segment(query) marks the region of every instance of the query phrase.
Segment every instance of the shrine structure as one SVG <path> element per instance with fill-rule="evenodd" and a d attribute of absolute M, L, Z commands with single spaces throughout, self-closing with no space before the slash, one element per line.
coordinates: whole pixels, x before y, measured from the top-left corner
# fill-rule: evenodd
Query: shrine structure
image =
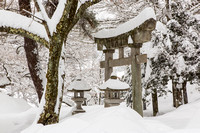
<path fill-rule="evenodd" d="M 151 40 L 151 32 L 155 29 L 156 25 L 156 17 L 153 9 L 149 7 L 147 8 L 146 8 L 134 18 L 125 23 L 120 25 L 113 29 L 105 29 L 100 31 L 95 34 L 94 35 L 95 41 L 97 44 L 97 49 L 101 51 L 105 54 L 105 61 L 101 61 L 100 63 L 100 67 L 105 69 L 105 81 L 106 81 L 110 78 L 111 74 L 113 71 L 113 67 L 116 67 L 126 65 L 131 65 L 132 75 L 132 86 L 133 92 L 132 90 L 133 102 L 133 106 L 132 108 L 138 112 L 142 117 L 143 115 L 142 98 L 141 77 L 141 68 L 140 64 L 145 63 L 147 59 L 147 55 L 145 54 L 140 55 L 140 48 L 142 47 L 143 43 L 147 42 Z M 124 48 L 126 47 L 130 47 L 131 49 L 131 54 L 130 56 L 125 58 L 124 55 Z M 114 53 L 117 48 L 119 51 L 119 58 L 117 59 L 113 59 L 113 53 Z"/>

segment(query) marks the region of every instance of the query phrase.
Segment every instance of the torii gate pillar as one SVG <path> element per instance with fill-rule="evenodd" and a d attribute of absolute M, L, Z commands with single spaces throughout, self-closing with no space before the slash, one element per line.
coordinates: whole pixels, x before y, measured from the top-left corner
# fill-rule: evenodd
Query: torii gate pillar
<path fill-rule="evenodd" d="M 141 65 L 139 64 L 143 63 L 143 58 L 145 63 L 146 61 L 146 54 L 145 56 L 141 55 L 140 54 L 140 49 L 142 45 L 143 44 L 136 44 L 132 47 L 131 48 L 131 59 L 132 57 L 131 63 L 132 79 L 132 95 L 133 101 L 132 108 L 136 111 L 142 116 L 143 116 L 142 98 L 142 94 L 141 79 Z M 139 60 L 139 58 L 142 58 L 142 60 Z"/>
<path fill-rule="evenodd" d="M 105 81 L 107 81 L 110 77 L 113 71 L 113 67 L 109 66 L 109 60 L 113 60 L 113 53 L 116 51 L 112 49 L 106 49 L 108 50 L 103 50 L 103 51 L 105 54 Z"/>

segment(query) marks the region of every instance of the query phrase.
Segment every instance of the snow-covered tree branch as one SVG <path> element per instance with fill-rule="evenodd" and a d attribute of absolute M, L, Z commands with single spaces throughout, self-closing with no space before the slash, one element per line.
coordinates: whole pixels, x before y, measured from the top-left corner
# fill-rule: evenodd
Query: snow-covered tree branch
<path fill-rule="evenodd" d="M 44 45 L 48 48 L 49 47 L 48 43 L 48 39 L 49 40 L 47 36 L 44 28 L 43 25 L 37 22 L 33 21 L 33 19 L 29 18 L 24 16 L 10 11 L 0 10 L 0 17 L 5 19 L 1 19 L 0 22 L 0 31 L 2 32 L 6 32 L 12 34 L 16 34 L 30 38 Z"/>
<path fill-rule="evenodd" d="M 61 75 L 61 73 L 59 72 L 62 67 L 60 67 L 60 60 L 62 53 L 63 45 L 65 42 L 69 33 L 84 13 L 88 7 L 101 1 L 99 0 L 60 0 L 55 11 L 51 17 L 49 17 L 41 0 L 34 0 L 35 8 L 36 6 L 37 11 L 41 14 L 42 18 L 40 18 L 41 23 L 35 21 L 35 20 L 10 11 L 0 10 L 0 18 L 5 18 L 0 20 L 0 32 L 5 32 L 20 35 L 29 38 L 46 46 L 49 50 L 49 57 L 47 73 L 46 78 L 46 84 L 45 93 L 43 97 L 44 98 L 42 103 L 45 103 L 42 106 L 38 123 L 45 125 L 56 123 L 59 121 L 60 104 L 58 103 L 58 99 L 62 99 L 61 91 L 62 89 L 61 85 L 63 80 L 59 80 Z"/>

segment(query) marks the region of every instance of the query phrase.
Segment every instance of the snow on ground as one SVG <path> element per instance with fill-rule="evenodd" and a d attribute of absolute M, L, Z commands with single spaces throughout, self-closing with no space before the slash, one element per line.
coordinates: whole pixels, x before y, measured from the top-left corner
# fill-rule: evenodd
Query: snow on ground
<path fill-rule="evenodd" d="M 54 132 L 63 133 L 67 132 L 72 133 L 200 133 L 200 113 L 200 95 L 196 90 L 194 86 L 188 85 L 188 93 L 189 101 L 193 101 L 191 103 L 182 106 L 177 109 L 172 108 L 172 104 L 170 100 L 171 96 L 169 95 L 165 98 L 159 98 L 159 107 L 162 112 L 156 117 L 149 117 L 151 112 L 149 107 L 147 111 L 144 114 L 149 116 L 143 118 L 133 110 L 127 107 L 123 104 L 119 106 L 115 107 L 105 108 L 99 105 L 91 106 L 82 106 L 86 111 L 86 113 L 71 115 L 73 108 L 63 106 L 61 112 L 60 123 L 52 125 L 47 126 L 32 124 L 36 116 L 37 108 L 31 108 L 24 102 L 19 102 L 22 100 L 11 98 L 5 95 L 0 94 L 0 105 L 1 109 L 0 116 L 0 133 L 56 133 Z M 14 107 L 12 109 L 8 106 L 9 104 Z M 13 105 L 13 103 L 18 104 L 18 107 Z M 170 111 L 169 114 L 165 112 Z M 160 115 L 164 113 L 167 114 Z M 193 96 L 193 98 L 190 97 Z"/>
<path fill-rule="evenodd" d="M 29 126 L 33 121 L 35 116 L 34 109 L 29 106 L 24 100 L 20 99 L 12 98 L 2 93 L 0 93 L 0 133 L 16 133 L 21 130 Z"/>
<path fill-rule="evenodd" d="M 10 97 L 9 96 L 2 93 L 0 93 L 0 115 L 3 114 L 15 113 L 19 113 L 27 110 L 31 108 L 31 106 L 27 104 L 25 100 L 21 99 L 17 99 Z"/>
<path fill-rule="evenodd" d="M 168 92 L 167 95 L 166 95 L 162 97 L 158 97 L 159 111 L 158 115 L 162 115 L 175 110 L 176 108 L 175 109 L 172 105 L 173 101 L 172 97 L 172 93 Z M 192 103 L 198 101 L 196 100 L 200 100 L 200 88 L 199 86 L 194 84 L 192 85 L 188 83 L 187 84 L 187 89 L 188 99 L 189 103 Z M 152 111 L 152 104 L 151 104 L 146 108 L 148 109 L 144 111 L 144 115 L 147 117 L 152 117 L 153 112 Z M 168 90 L 172 92 L 172 82 L 170 81 L 167 86 Z M 151 95 L 150 98 L 151 100 Z"/>
<path fill-rule="evenodd" d="M 96 105 L 98 106 L 91 106 L 83 107 L 86 111 L 86 113 L 74 115 L 75 116 L 69 116 L 61 120 L 62 121 L 58 124 L 52 125 L 47 126 L 35 125 L 23 131 L 22 133 L 54 133 L 56 132 L 63 133 L 67 132 L 74 133 L 123 133 L 121 132 L 128 133 L 154 133 L 156 129 L 157 131 L 162 132 L 171 131 L 172 129 L 159 122 L 151 120 L 144 120 L 141 116 L 131 109 L 122 105 L 122 106 L 115 107 L 105 108 L 102 106 Z"/>

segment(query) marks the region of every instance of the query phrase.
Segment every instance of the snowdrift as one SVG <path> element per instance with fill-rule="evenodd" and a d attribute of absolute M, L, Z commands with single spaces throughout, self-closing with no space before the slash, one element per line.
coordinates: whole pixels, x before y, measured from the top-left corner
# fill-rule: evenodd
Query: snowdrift
<path fill-rule="evenodd" d="M 30 105 L 28 105 L 26 101 L 22 99 L 20 99 L 9 97 L 9 96 L 2 93 L 0 93 L 0 105 L 1 109 L 0 110 L 0 114 L 9 113 L 19 113 L 27 110 L 31 108 Z"/>
<path fill-rule="evenodd" d="M 12 98 L 3 94 L 0 94 L 0 104 L 1 108 L 0 119 L 0 133 L 63 133 L 67 133 L 65 132 L 74 133 L 200 133 L 200 127 L 199 125 L 200 121 L 200 117 L 199 113 L 200 109 L 200 100 L 187 105 L 182 106 L 176 110 L 161 116 L 157 117 L 146 117 L 142 118 L 138 113 L 124 105 L 117 106 L 115 107 L 105 108 L 102 106 L 97 105 L 95 106 L 83 106 L 84 110 L 86 110 L 86 113 L 77 114 L 72 116 L 71 113 L 73 108 L 63 106 L 61 112 L 60 123 L 46 126 L 41 125 L 33 123 L 36 116 L 37 108 L 31 108 L 27 103 L 22 100 Z M 14 112 L 6 112 L 6 110 L 10 110 L 11 107 L 2 103 L 2 101 L 6 101 L 5 103 L 13 105 L 16 104 L 20 106 L 16 107 L 13 106 L 12 111 Z"/>

